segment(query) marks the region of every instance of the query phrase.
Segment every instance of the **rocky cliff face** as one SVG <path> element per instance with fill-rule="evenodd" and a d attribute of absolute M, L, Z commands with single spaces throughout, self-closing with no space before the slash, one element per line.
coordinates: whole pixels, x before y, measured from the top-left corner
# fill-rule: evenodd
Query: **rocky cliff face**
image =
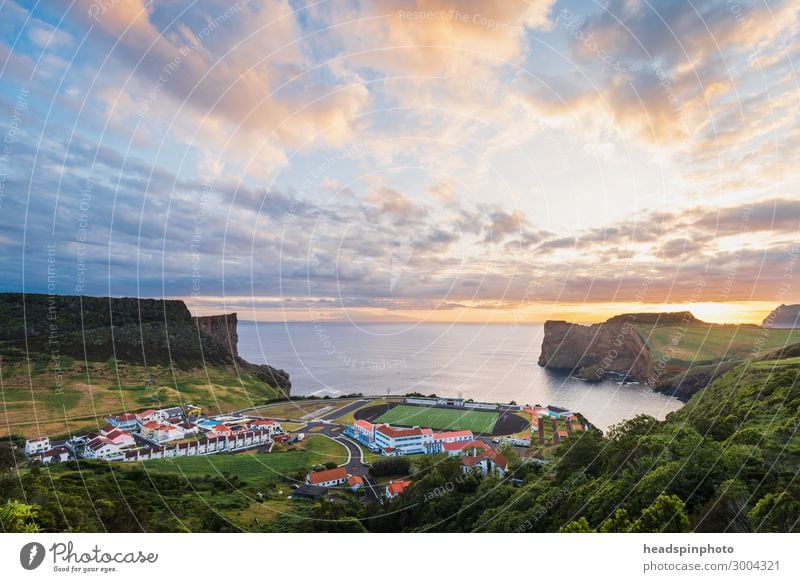
<path fill-rule="evenodd" d="M 264 365 L 251 364 L 238 356 L 237 315 L 233 314 L 193 318 L 183 301 L 127 298 L 110 298 L 10 293 L 0 293 L 0 357 L 10 360 L 38 359 L 68 356 L 81 360 L 104 362 L 113 357 L 120 361 L 143 366 L 170 365 L 185 369 L 207 366 L 234 366 L 255 376 L 289 394 L 291 383 L 286 372 Z"/>
<path fill-rule="evenodd" d="M 785 329 L 800 329 L 800 304 L 787 305 L 782 304 L 770 313 L 762 322 L 762 327 L 768 328 Z"/>
<path fill-rule="evenodd" d="M 578 377 L 586 380 L 599 381 L 611 373 L 623 374 L 638 380 L 647 381 L 650 371 L 650 350 L 633 325 L 633 321 L 621 316 L 603 323 L 588 326 L 559 321 L 549 321 L 545 323 L 543 343 L 538 363 L 544 367 L 569 371 Z"/>
<path fill-rule="evenodd" d="M 196 325 L 203 340 L 204 349 L 207 344 L 212 344 L 216 348 L 230 353 L 232 358 L 238 358 L 238 320 L 236 312 L 230 314 L 207 316 L 201 316 L 192 318 Z"/>

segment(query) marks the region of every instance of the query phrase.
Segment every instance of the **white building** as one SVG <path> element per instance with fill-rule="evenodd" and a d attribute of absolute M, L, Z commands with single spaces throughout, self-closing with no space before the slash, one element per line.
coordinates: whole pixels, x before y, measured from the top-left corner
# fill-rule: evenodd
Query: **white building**
<path fill-rule="evenodd" d="M 328 470 L 313 472 L 313 471 L 307 475 L 306 482 L 307 484 L 325 487 L 332 487 L 346 483 L 348 478 L 348 473 L 344 467 L 336 467 L 338 468 Z"/>
<path fill-rule="evenodd" d="M 100 431 L 100 435 L 106 437 L 112 442 L 120 447 L 127 447 L 135 445 L 135 440 L 130 432 L 117 428 L 110 424 L 108 424 Z"/>
<path fill-rule="evenodd" d="M 412 481 L 408 480 L 399 480 L 397 481 L 390 481 L 386 486 L 385 491 L 385 495 L 387 499 L 392 499 L 396 497 L 402 493 L 406 488 L 412 484 Z"/>
<path fill-rule="evenodd" d="M 41 463 L 64 462 L 69 459 L 69 451 L 64 447 L 54 447 L 42 454 L 41 459 Z"/>
<path fill-rule="evenodd" d="M 26 441 L 24 449 L 24 454 L 27 456 L 31 456 L 41 454 L 51 449 L 49 437 L 39 437 L 41 438 L 31 439 Z"/>
<path fill-rule="evenodd" d="M 409 454 L 424 453 L 428 452 L 433 443 L 433 430 L 429 428 L 422 428 L 418 427 L 410 428 L 398 428 L 383 424 L 385 425 L 377 425 L 374 431 L 375 437 L 375 443 L 382 451 L 385 455 L 393 456 Z"/>
<path fill-rule="evenodd" d="M 85 447 L 83 454 L 85 458 L 98 459 L 110 459 L 121 458 L 121 454 L 120 447 L 104 436 L 97 436 L 88 442 Z"/>
<path fill-rule="evenodd" d="M 443 452 L 444 446 L 448 444 L 470 442 L 474 440 L 474 436 L 471 430 L 461 430 L 459 431 L 451 431 L 434 433 L 431 446 L 429 452 L 434 453 Z"/>

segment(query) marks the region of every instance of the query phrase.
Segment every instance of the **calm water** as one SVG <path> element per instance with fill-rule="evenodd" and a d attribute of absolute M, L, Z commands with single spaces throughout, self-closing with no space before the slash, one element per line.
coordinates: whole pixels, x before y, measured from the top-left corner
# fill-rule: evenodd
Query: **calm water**
<path fill-rule="evenodd" d="M 295 395 L 336 395 L 355 392 L 373 395 L 401 394 L 413 391 L 488 401 L 559 405 L 581 412 L 601 429 L 641 413 L 646 413 L 661 419 L 682 405 L 678 400 L 655 393 L 639 385 L 623 385 L 609 381 L 591 384 L 545 370 L 537 365 L 543 331 L 542 325 L 404 324 L 297 323 L 286 324 L 239 322 L 239 352 L 247 361 L 270 364 L 290 372 Z"/>

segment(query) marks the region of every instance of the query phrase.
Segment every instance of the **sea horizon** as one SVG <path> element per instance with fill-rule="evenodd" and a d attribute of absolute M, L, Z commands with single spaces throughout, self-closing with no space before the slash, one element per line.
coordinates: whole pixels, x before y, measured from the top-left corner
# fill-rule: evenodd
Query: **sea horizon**
<path fill-rule="evenodd" d="M 562 406 L 581 413 L 601 430 L 640 414 L 649 414 L 660 420 L 683 405 L 678 399 L 658 393 L 643 385 L 607 379 L 597 382 L 589 382 L 538 366 L 544 325 L 540 324 L 507 325 L 419 323 L 412 326 L 396 323 L 369 323 L 370 334 L 359 331 L 360 325 L 325 325 L 308 322 L 263 325 L 239 320 L 239 355 L 254 363 L 268 363 L 289 373 L 293 383 L 292 394 L 298 396 L 339 396 L 356 392 L 371 396 L 400 395 L 412 392 L 493 402 L 511 402 Z"/>

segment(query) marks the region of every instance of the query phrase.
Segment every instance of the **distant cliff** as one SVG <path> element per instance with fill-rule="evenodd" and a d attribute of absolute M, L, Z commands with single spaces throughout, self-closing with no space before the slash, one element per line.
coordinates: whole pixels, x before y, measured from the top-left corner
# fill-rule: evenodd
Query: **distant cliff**
<path fill-rule="evenodd" d="M 787 305 L 782 304 L 770 313 L 762 322 L 762 327 L 766 328 L 785 329 L 800 329 L 800 304 Z"/>
<path fill-rule="evenodd" d="M 8 361 L 66 356 L 81 360 L 105 362 L 111 358 L 141 366 L 171 365 L 183 369 L 211 366 L 237 367 L 254 375 L 288 395 L 291 384 L 287 373 L 269 366 L 252 364 L 238 357 L 237 315 L 233 314 L 193 318 L 184 302 L 177 300 L 167 300 L 9 293 L 0 293 L 0 356 Z"/>
<path fill-rule="evenodd" d="M 544 367 L 568 371 L 582 379 L 596 381 L 601 380 L 610 373 L 622 374 L 638 380 L 647 380 L 650 368 L 650 351 L 643 339 L 635 328 L 632 320 L 628 320 L 623 316 L 619 316 L 604 323 L 587 326 L 559 321 L 546 321 L 544 328 L 544 337 L 538 364 Z"/>

